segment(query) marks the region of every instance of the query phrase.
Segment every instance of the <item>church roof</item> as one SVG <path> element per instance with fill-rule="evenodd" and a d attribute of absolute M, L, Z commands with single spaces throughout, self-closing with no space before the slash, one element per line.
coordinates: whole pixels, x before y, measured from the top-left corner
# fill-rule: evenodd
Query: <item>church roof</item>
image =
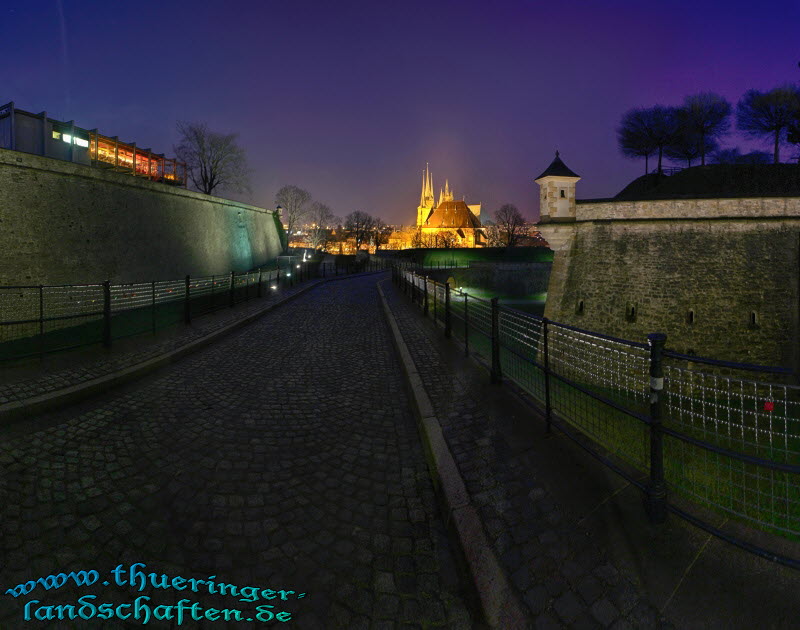
<path fill-rule="evenodd" d="M 464 200 L 454 200 L 440 203 L 430 214 L 421 227 L 448 228 L 481 228 L 480 220 L 471 212 Z"/>
<path fill-rule="evenodd" d="M 568 168 L 561 159 L 557 150 L 556 152 L 556 157 L 542 174 L 538 176 L 535 180 L 548 176 L 577 177 L 581 177 Z"/>

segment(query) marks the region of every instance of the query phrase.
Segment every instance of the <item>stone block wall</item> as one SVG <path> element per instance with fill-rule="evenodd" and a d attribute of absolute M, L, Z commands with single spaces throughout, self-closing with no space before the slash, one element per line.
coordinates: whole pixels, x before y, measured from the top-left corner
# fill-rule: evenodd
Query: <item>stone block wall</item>
<path fill-rule="evenodd" d="M 196 276 L 245 271 L 278 255 L 282 248 L 271 211 L 246 204 L 210 196 L 105 170 L 14 151 L 0 150 L 0 285 L 90 283 L 103 281 L 124 282 L 179 279 L 188 274 Z"/>
<path fill-rule="evenodd" d="M 743 362 L 798 367 L 798 306 L 800 302 L 800 218 L 758 218 L 751 207 L 734 205 L 743 218 L 697 220 L 693 218 L 650 220 L 620 220 L 575 222 L 574 237 L 557 252 L 550 280 L 545 316 L 578 327 L 636 341 L 644 341 L 648 332 L 665 332 L 668 336 L 667 347 L 679 352 Z M 692 201 L 694 206 L 711 216 L 726 200 Z M 623 203 L 614 208 L 620 218 L 627 218 L 628 208 Z M 647 204 L 667 204 L 672 202 L 637 202 L 639 211 L 647 211 Z M 782 204 L 798 204 L 798 199 L 784 199 Z M 769 208 L 772 200 L 766 200 L 758 207 Z"/>

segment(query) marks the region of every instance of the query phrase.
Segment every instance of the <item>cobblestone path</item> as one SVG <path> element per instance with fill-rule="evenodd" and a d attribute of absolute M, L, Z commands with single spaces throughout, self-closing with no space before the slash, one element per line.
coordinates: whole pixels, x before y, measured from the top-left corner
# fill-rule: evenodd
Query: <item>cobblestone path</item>
<path fill-rule="evenodd" d="M 419 309 L 388 280 L 381 285 L 432 402 L 446 439 L 501 564 L 527 609 L 532 628 L 612 628 L 616 629 L 671 628 L 637 585 L 634 576 L 626 575 L 610 562 L 585 528 L 565 518 L 549 487 L 548 478 L 559 471 L 541 469 L 531 455 L 513 450 L 502 430 L 504 408 L 494 400 L 488 403 L 485 397 L 487 377 L 478 368 L 454 370 L 438 349 L 442 333 L 421 317 Z"/>
<path fill-rule="evenodd" d="M 375 286 L 379 275 L 329 283 L 314 289 L 210 347 L 130 385 L 81 404 L 0 430 L 0 628 L 70 627 L 89 628 L 141 627 L 143 621 L 22 622 L 24 603 L 35 598 L 38 606 L 76 602 L 81 595 L 96 595 L 95 603 L 132 603 L 137 596 L 150 596 L 150 609 L 187 599 L 201 606 L 242 610 L 244 621 L 184 621 L 182 628 L 264 627 L 253 620 L 259 606 L 275 606 L 269 612 L 289 611 L 294 628 L 473 628 L 473 623 L 438 512 L 421 446 Z M 42 576 L 81 569 L 99 571 L 99 581 L 92 586 L 66 585 L 50 592 L 40 586 L 15 600 L 5 590 Z M 124 581 L 132 563 L 144 563 L 143 573 L 155 572 L 157 587 L 116 586 L 111 570 L 120 565 Z M 258 587 L 235 595 L 209 594 L 209 582 Z M 205 582 L 161 582 L 161 573 Z M 153 627 L 179 627 L 174 619 L 148 623 Z"/>

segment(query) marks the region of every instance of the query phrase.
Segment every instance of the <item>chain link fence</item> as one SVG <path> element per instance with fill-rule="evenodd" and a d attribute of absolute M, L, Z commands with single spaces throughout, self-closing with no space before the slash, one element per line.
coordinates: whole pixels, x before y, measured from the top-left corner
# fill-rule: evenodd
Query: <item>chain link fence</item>
<path fill-rule="evenodd" d="M 647 511 L 654 522 L 663 521 L 668 510 L 745 549 L 794 568 L 800 568 L 798 559 L 775 553 L 719 530 L 708 522 L 708 513 L 718 512 L 765 531 L 800 541 L 800 388 L 790 383 L 790 369 L 736 363 L 679 354 L 665 348 L 666 337 L 659 333 L 649 334 L 647 343 L 634 342 L 572 327 L 500 305 L 498 299 L 484 300 L 424 277 L 421 270 L 405 263 L 393 265 L 393 280 L 447 335 L 462 342 L 466 355 L 473 355 L 491 369 L 492 381 L 509 380 L 537 401 L 546 414 L 547 430 L 556 427 L 644 492 Z"/>
<path fill-rule="evenodd" d="M 0 362 L 8 362 L 99 343 L 110 346 L 113 340 L 157 331 L 253 299 L 258 299 L 307 279 L 341 276 L 364 271 L 383 270 L 384 262 L 379 259 L 344 265 L 286 258 L 278 268 L 262 268 L 248 272 L 160 281 L 112 284 L 108 282 L 91 284 L 49 286 L 0 286 Z"/>

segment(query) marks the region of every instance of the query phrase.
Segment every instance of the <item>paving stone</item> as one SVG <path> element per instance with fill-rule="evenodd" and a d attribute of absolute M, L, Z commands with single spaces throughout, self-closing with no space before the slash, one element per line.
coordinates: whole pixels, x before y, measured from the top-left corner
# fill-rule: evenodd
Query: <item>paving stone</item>
<path fill-rule="evenodd" d="M 591 607 L 592 616 L 601 624 L 605 627 L 609 626 L 616 620 L 619 615 L 618 611 L 608 599 L 602 598 L 594 603 Z"/>
<path fill-rule="evenodd" d="M 305 598 L 282 602 L 299 628 L 364 628 L 415 625 L 471 628 L 475 625 L 462 598 L 463 585 L 444 578 L 458 573 L 439 513 L 408 394 L 400 378 L 386 379 L 401 372 L 375 286 L 378 276 L 367 276 L 322 285 L 208 346 L 141 379 L 75 405 L 0 429 L 0 461 L 11 463 L 0 478 L 0 566 L 27 580 L 36 572 L 95 568 L 105 573 L 118 564 L 145 563 L 146 569 L 205 580 L 213 575 L 218 582 L 309 593 Z M 13 627 L 22 612 L 18 602 L 0 599 L 0 627 Z M 99 368 L 74 369 L 70 381 L 97 376 Z M 211 605 L 214 595 L 198 592 L 192 599 Z M 164 593 L 151 589 L 154 601 L 165 602 Z M 372 564 L 382 556 L 390 560 L 379 570 Z"/>
<path fill-rule="evenodd" d="M 553 602 L 553 608 L 564 623 L 569 623 L 573 620 L 580 614 L 586 610 L 585 606 L 575 594 L 571 591 L 566 591 Z"/>

